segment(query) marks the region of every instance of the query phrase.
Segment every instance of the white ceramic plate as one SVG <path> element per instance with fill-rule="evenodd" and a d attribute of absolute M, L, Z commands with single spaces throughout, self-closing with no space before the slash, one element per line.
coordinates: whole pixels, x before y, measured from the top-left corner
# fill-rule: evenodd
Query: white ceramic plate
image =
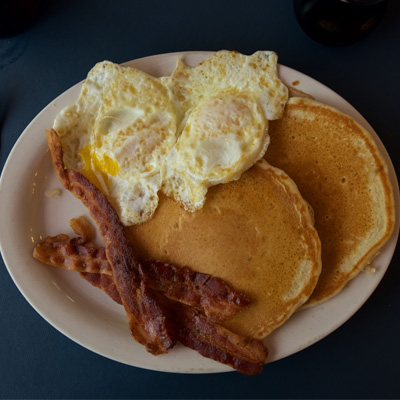
<path fill-rule="evenodd" d="M 81 215 L 88 215 L 86 208 L 65 189 L 59 197 L 45 197 L 47 189 L 62 188 L 53 171 L 44 131 L 52 126 L 54 118 L 59 111 L 77 98 L 81 87 L 80 83 L 68 90 L 52 102 L 33 120 L 20 137 L 9 156 L 0 181 L 0 193 L 1 249 L 4 260 L 15 283 L 27 300 L 43 318 L 65 335 L 85 347 L 99 354 L 122 363 L 153 370 L 186 373 L 210 373 L 230 371 L 230 368 L 201 356 L 193 351 L 178 345 L 169 354 L 155 357 L 146 352 L 144 348 L 132 339 L 124 310 L 101 291 L 91 286 L 75 273 L 44 265 L 32 258 L 32 247 L 44 236 L 65 233 L 73 234 L 69 227 L 69 219 Z M 322 305 L 296 313 L 289 321 L 270 335 L 266 341 L 270 349 L 269 362 L 288 356 L 313 344 L 340 326 L 357 311 L 372 293 L 382 278 L 389 264 L 397 242 L 399 223 L 397 218 L 395 232 L 374 263 L 377 271 L 373 274 L 362 273 L 355 279 L 336 297 Z M 279 66 L 280 77 L 288 85 L 295 81 L 299 81 L 297 88 L 312 95 L 318 100 L 333 106 L 354 117 L 373 134 L 388 164 L 395 191 L 396 212 L 399 216 L 399 191 L 394 169 L 384 146 L 367 122 L 353 107 L 337 94 L 320 83 L 305 75 L 287 67 Z M 126 63 L 156 76 L 168 75 L 172 70 L 177 56 L 182 56 L 186 63 L 193 66 L 206 57 L 209 52 L 189 52 L 153 56 Z"/>

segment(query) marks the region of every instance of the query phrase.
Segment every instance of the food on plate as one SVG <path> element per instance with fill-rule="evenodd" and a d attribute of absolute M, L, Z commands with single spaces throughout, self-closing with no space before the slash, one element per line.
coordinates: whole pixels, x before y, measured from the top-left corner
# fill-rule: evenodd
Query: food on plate
<path fill-rule="evenodd" d="M 280 117 L 288 97 L 287 89 L 278 78 L 276 69 L 277 57 L 274 52 L 258 52 L 248 57 L 235 52 L 222 51 L 214 54 L 197 67 L 189 68 L 180 61 L 169 78 L 155 78 L 135 68 L 119 66 L 108 61 L 100 62 L 89 72 L 77 101 L 60 112 L 57 116 L 53 125 L 60 138 L 63 148 L 66 167 L 81 172 L 109 197 L 123 224 L 128 225 L 144 222 L 151 217 L 158 204 L 158 193 L 160 188 L 192 211 L 201 208 L 209 186 L 239 178 L 242 173 L 264 155 L 268 144 L 268 119 Z"/>
<path fill-rule="evenodd" d="M 322 245 L 322 271 L 317 285 L 306 305 L 308 307 L 321 303 L 335 295 L 354 277 L 374 259 L 393 231 L 395 219 L 393 192 L 386 164 L 377 146 L 369 133 L 352 118 L 331 107 L 310 99 L 293 97 L 288 101 L 283 119 L 271 122 L 269 132 L 272 141 L 264 158 L 273 165 L 284 170 L 296 183 L 302 195 L 312 206 L 315 216 L 315 223 Z"/>
<path fill-rule="evenodd" d="M 317 282 L 321 267 L 319 237 L 313 225 L 312 211 L 302 197 L 293 181 L 282 171 L 261 160 L 236 181 L 210 188 L 204 207 L 195 213 L 188 212 L 171 199 L 161 195 L 159 205 L 152 219 L 144 223 L 126 228 L 131 242 L 141 259 L 150 258 L 176 265 L 188 265 L 195 270 L 221 278 L 237 291 L 245 293 L 251 301 L 249 308 L 235 316 L 223 325 L 236 332 L 254 338 L 263 338 L 288 319 L 310 296 Z"/>
<path fill-rule="evenodd" d="M 165 194 L 179 202 L 189 211 L 196 211 L 203 206 L 208 187 L 221 183 L 226 183 L 239 178 L 241 174 L 263 156 L 269 143 L 268 128 L 268 120 L 280 118 L 288 97 L 288 90 L 277 76 L 277 55 L 273 52 L 259 51 L 249 56 L 230 51 L 218 51 L 194 67 L 188 67 L 178 58 L 176 67 L 170 76 L 162 78 L 165 85 L 170 89 L 177 113 L 178 138 L 176 144 L 167 157 L 162 190 Z"/>
<path fill-rule="evenodd" d="M 385 162 L 369 133 L 351 118 L 314 100 L 307 94 L 284 86 L 277 75 L 277 55 L 273 52 L 257 52 L 250 56 L 220 50 L 194 67 L 188 67 L 180 58 L 170 76 L 156 78 L 131 67 L 122 67 L 107 61 L 98 64 L 89 72 L 77 101 L 59 113 L 47 137 L 54 167 L 61 183 L 88 207 L 106 246 L 94 246 L 91 227 L 83 218 L 71 219 L 71 226 L 78 237 L 70 239 L 65 233 L 46 238 L 34 248 L 34 257 L 44 263 L 79 272 L 83 278 L 106 293 L 125 308 L 133 337 L 154 355 L 167 353 L 178 341 L 205 356 L 226 364 L 245 374 L 259 373 L 269 353 L 262 340 L 299 310 L 323 302 L 338 293 L 348 281 L 371 262 L 393 231 L 394 223 L 393 193 Z"/>

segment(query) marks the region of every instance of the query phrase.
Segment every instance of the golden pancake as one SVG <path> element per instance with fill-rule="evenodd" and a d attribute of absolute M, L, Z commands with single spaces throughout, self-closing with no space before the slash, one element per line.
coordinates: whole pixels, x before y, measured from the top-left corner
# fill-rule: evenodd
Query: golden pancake
<path fill-rule="evenodd" d="M 194 213 L 186 211 L 171 199 L 161 195 L 159 205 L 152 219 L 142 224 L 126 228 L 141 258 L 149 257 L 180 266 L 187 265 L 198 271 L 222 278 L 237 291 L 245 293 L 251 301 L 250 307 L 224 324 L 233 331 L 254 338 L 263 338 L 289 318 L 310 296 L 318 280 L 321 266 L 319 237 L 313 225 L 312 210 L 302 197 L 293 181 L 282 171 L 269 165 L 265 160 L 261 160 L 238 180 L 211 188 L 202 209 Z"/>
<path fill-rule="evenodd" d="M 302 195 L 311 205 L 315 214 L 315 225 L 321 240 L 322 250 L 322 272 L 316 288 L 305 307 L 318 304 L 334 296 L 374 258 L 393 232 L 395 217 L 393 192 L 386 164 L 370 134 L 353 119 L 333 108 L 312 100 L 303 98 L 290 98 L 284 116 L 281 120 L 271 121 L 270 128 L 271 143 L 265 157 L 271 164 L 284 170 L 296 183 Z"/>

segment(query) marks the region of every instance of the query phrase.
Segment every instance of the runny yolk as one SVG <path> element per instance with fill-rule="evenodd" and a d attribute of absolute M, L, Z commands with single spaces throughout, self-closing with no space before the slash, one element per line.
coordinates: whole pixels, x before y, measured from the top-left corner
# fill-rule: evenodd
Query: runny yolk
<path fill-rule="evenodd" d="M 95 153 L 91 151 L 90 144 L 81 149 L 79 153 L 82 160 L 84 164 L 82 172 L 84 176 L 100 190 L 104 191 L 104 183 L 108 189 L 108 175 L 114 176 L 118 173 L 119 169 L 118 163 L 105 154 L 102 155 L 101 160 Z M 102 179 L 103 183 L 99 181 Z"/>

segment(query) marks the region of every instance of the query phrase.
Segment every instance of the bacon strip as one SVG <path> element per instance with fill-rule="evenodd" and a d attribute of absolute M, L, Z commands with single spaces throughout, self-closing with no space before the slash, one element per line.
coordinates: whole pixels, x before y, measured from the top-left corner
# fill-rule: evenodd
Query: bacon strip
<path fill-rule="evenodd" d="M 194 307 L 203 311 L 208 318 L 213 321 L 221 321 L 229 319 L 250 305 L 250 301 L 244 294 L 236 292 L 227 286 L 220 278 L 214 277 L 208 274 L 196 272 L 186 266 L 180 267 L 152 260 L 144 260 L 142 263 L 149 278 L 149 285 L 152 289 L 164 293 L 168 298 Z"/>
<path fill-rule="evenodd" d="M 170 327 L 174 334 L 177 340 L 187 347 L 197 351 L 203 356 L 228 365 L 240 372 L 247 375 L 254 375 L 260 373 L 268 355 L 268 350 L 261 341 L 240 336 L 213 322 L 197 310 L 182 303 L 179 303 L 164 296 L 158 296 L 158 301 L 166 312 Z M 83 277 L 95 286 L 103 290 L 112 298 L 115 293 L 112 286 L 113 284 L 112 280 L 108 275 L 103 276 L 107 279 L 103 281 L 100 274 L 84 273 Z M 113 300 L 118 302 L 118 298 Z"/>
<path fill-rule="evenodd" d="M 88 209 L 92 217 L 96 223 L 105 242 L 107 258 L 111 266 L 113 277 L 129 320 L 130 329 L 134 338 L 140 343 L 144 345 L 149 352 L 155 355 L 167 352 L 175 343 L 167 331 L 165 315 L 148 287 L 146 276 L 135 254 L 132 246 L 124 235 L 123 227 L 115 210 L 104 195 L 79 172 L 64 168 L 62 148 L 57 133 L 52 130 L 46 132 L 53 163 L 56 172 L 63 186 L 81 200 Z"/>
<path fill-rule="evenodd" d="M 105 248 L 96 246 L 85 242 L 84 239 L 78 238 L 69 239 L 68 235 L 60 234 L 54 237 L 47 237 L 41 242 L 36 245 L 33 251 L 33 255 L 35 259 L 49 265 L 55 266 L 72 271 L 104 274 L 112 276 L 112 270 L 106 256 Z"/>
<path fill-rule="evenodd" d="M 192 306 L 201 311 L 211 320 L 216 322 L 229 319 L 248 306 L 250 302 L 246 296 L 231 289 L 220 279 L 207 274 L 195 272 L 188 267 L 180 267 L 152 260 L 145 260 L 140 262 L 148 279 L 148 285 L 152 290 L 162 293 L 170 299 Z M 33 256 L 38 260 L 47 264 L 78 272 L 105 274 L 112 277 L 112 271 L 107 259 L 105 249 L 86 242 L 84 238 L 75 238 L 71 239 L 66 235 L 58 235 L 54 237 L 48 237 L 43 241 L 35 246 Z"/>

